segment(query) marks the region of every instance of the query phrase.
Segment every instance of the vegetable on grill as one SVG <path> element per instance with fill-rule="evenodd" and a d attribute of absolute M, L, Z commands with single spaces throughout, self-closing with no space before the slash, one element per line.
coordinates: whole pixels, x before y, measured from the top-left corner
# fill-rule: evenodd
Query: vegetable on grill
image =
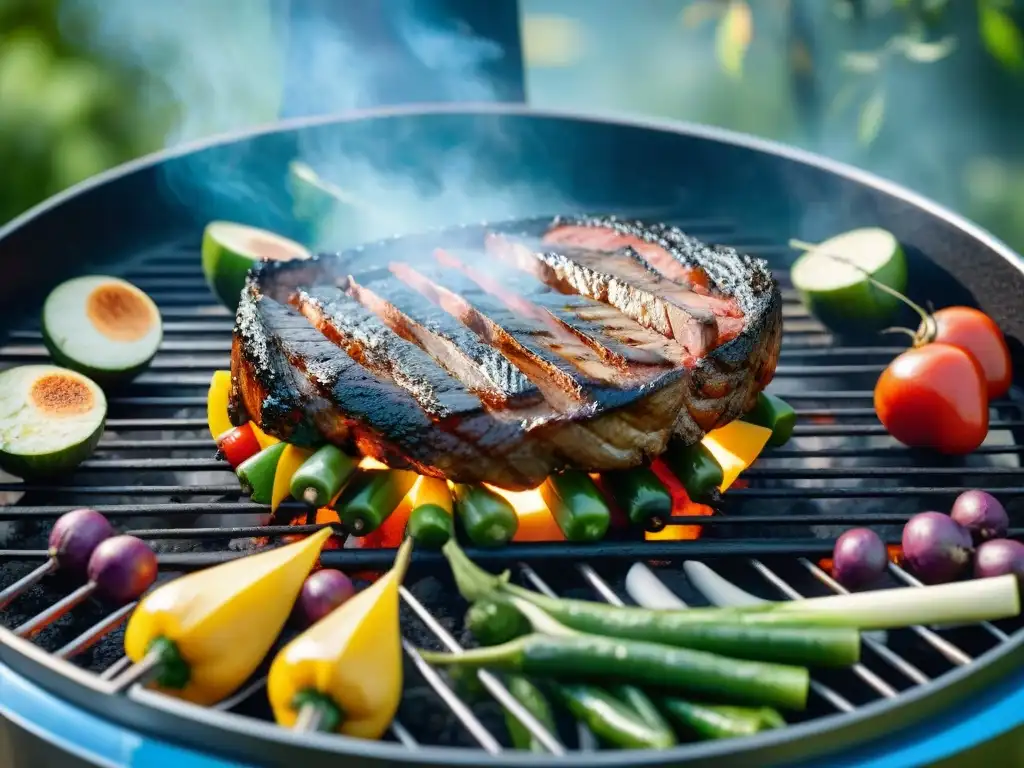
<path fill-rule="evenodd" d="M 465 626 L 482 645 L 497 645 L 517 638 L 529 633 L 531 624 L 509 600 L 497 600 L 484 598 L 473 603 L 467 611 L 464 621 Z"/>
<path fill-rule="evenodd" d="M 424 660 L 434 665 L 482 667 L 562 680 L 592 679 L 607 683 L 622 683 L 684 691 L 731 701 L 802 710 L 806 703 L 809 678 L 806 668 L 729 658 L 705 652 L 654 643 L 590 635 L 552 636 L 534 633 L 498 646 L 468 650 L 458 654 L 420 651 Z"/>
<path fill-rule="evenodd" d="M 666 465 L 683 485 L 689 497 L 698 502 L 705 500 L 724 482 L 723 468 L 709 450 L 702 442 L 682 447 L 670 443 L 669 449 L 661 457 Z"/>
<path fill-rule="evenodd" d="M 895 296 L 879 288 L 880 284 L 901 293 L 906 290 L 907 270 L 905 255 L 896 238 L 888 231 L 878 228 L 863 228 L 840 234 L 817 245 L 791 240 L 789 245 L 805 252 L 794 261 L 791 271 L 791 279 L 807 309 L 827 326 L 841 332 L 872 330 L 880 328 L 896 314 L 901 304 Z"/>
<path fill-rule="evenodd" d="M 242 486 L 242 490 L 250 496 L 253 502 L 261 504 L 270 504 L 272 500 L 277 467 L 288 445 L 284 443 L 276 443 L 248 459 L 239 466 L 236 471 L 237 476 Z"/>
<path fill-rule="evenodd" d="M 605 473 L 601 476 L 605 486 L 619 508 L 623 510 L 631 523 L 644 526 L 653 519 L 663 520 L 671 515 L 673 505 L 671 495 L 652 470 L 646 466 L 635 469 Z"/>
<path fill-rule="evenodd" d="M 261 447 L 253 431 L 250 422 L 238 427 L 234 427 L 221 435 L 216 440 L 218 451 L 233 469 L 237 469 L 243 462 L 260 451 Z"/>
<path fill-rule="evenodd" d="M 610 525 L 611 519 L 610 510 L 593 481 L 586 473 L 574 470 L 569 470 L 562 473 L 551 475 L 540 487 L 541 495 L 568 541 L 591 542 L 603 539 Z"/>
<path fill-rule="evenodd" d="M 770 429 L 772 433 L 768 441 L 769 446 L 781 446 L 788 442 L 793 433 L 796 422 L 796 412 L 790 405 L 780 398 L 771 394 L 761 392 L 753 409 L 743 416 L 744 421 Z"/>
<path fill-rule="evenodd" d="M 719 653 L 738 658 L 816 666 L 843 666 L 857 662 L 860 650 L 859 632 L 851 628 L 766 626 L 744 621 L 736 612 L 723 609 L 709 609 L 703 614 L 699 611 L 657 611 L 578 600 L 551 598 L 508 583 L 504 577 L 496 577 L 478 568 L 452 541 L 444 549 L 459 588 L 466 599 L 503 602 L 503 596 L 513 596 L 527 601 L 564 626 L 578 631 L 607 637 L 650 642 Z M 704 617 L 703 621 L 692 619 L 694 615 Z M 511 626 L 511 619 L 505 618 L 502 622 Z"/>
<path fill-rule="evenodd" d="M 961 348 L 946 343 L 930 343 L 922 347 L 912 348 L 896 357 L 883 371 L 874 388 L 874 407 L 880 421 L 891 436 L 907 446 L 918 448 L 930 448 L 945 454 L 960 455 L 972 452 L 982 444 L 988 434 L 989 408 L 986 382 L 977 361 Z"/>
<path fill-rule="evenodd" d="M 56 563 L 60 570 L 84 576 L 91 556 L 99 544 L 114 535 L 114 529 L 108 520 L 96 510 L 88 509 L 77 509 L 63 515 L 55 522 L 48 539 L 48 554 Z"/>
<path fill-rule="evenodd" d="M 951 518 L 971 533 L 973 539 L 976 543 L 1005 536 L 1009 528 L 1009 520 L 1006 510 L 1000 502 L 990 494 L 980 490 L 969 490 L 960 494 L 954 502 L 950 514 Z"/>
<path fill-rule="evenodd" d="M 665 718 L 651 699 L 644 691 L 634 686 L 618 685 L 609 690 L 616 698 L 631 709 L 647 726 L 652 731 L 661 736 L 656 736 L 657 741 L 668 746 L 674 745 L 676 741 L 675 735 Z"/>
<path fill-rule="evenodd" d="M 950 517 L 938 512 L 923 512 L 912 517 L 905 525 L 902 537 L 902 550 L 905 561 L 910 568 L 922 581 L 932 584 L 938 584 L 955 580 L 968 569 L 974 551 L 970 533 Z"/>
<path fill-rule="evenodd" d="M 340 522 L 345 525 L 357 536 L 362 536 L 377 530 L 398 506 L 408 492 L 417 476 L 412 472 L 403 470 L 394 470 L 362 469 L 346 487 L 336 506 Z"/>
<path fill-rule="evenodd" d="M 542 691 L 527 678 L 516 674 L 508 674 L 505 679 L 506 686 L 513 697 L 553 735 L 557 730 L 550 704 Z M 505 715 L 506 726 L 514 748 L 520 750 L 542 753 L 547 752 L 544 748 L 519 720 L 506 710 Z"/>
<path fill-rule="evenodd" d="M 453 489 L 456 504 L 455 512 L 460 524 L 468 539 L 475 545 L 481 547 L 492 547 L 504 545 L 514 537 L 518 526 L 518 518 L 511 504 L 502 496 L 486 487 L 455 484 Z"/>
<path fill-rule="evenodd" d="M 735 481 L 759 456 L 772 436 L 772 431 L 764 427 L 738 420 L 707 433 L 702 440 L 702 444 L 711 454 L 722 469 L 723 477 L 718 489 L 724 493 Z"/>
<path fill-rule="evenodd" d="M 847 531 L 839 536 L 834 546 L 832 561 L 832 575 L 842 586 L 853 589 L 869 585 L 878 580 L 885 571 L 889 562 L 888 551 L 883 541 L 873 530 L 866 528 L 855 528 Z"/>
<path fill-rule="evenodd" d="M 207 421 L 211 436 L 215 441 L 221 436 L 230 431 L 234 426 L 229 417 L 229 403 L 232 384 L 231 371 L 219 370 L 212 375 L 207 397 Z"/>
<path fill-rule="evenodd" d="M 272 490 L 271 507 L 272 512 L 276 512 L 281 503 L 291 495 L 292 480 L 295 473 L 300 467 L 306 463 L 313 453 L 311 450 L 287 444 L 282 452 L 275 471 Z"/>
<path fill-rule="evenodd" d="M 284 625 L 307 576 L 332 530 L 325 528 L 303 540 L 198 571 L 167 582 L 145 598 L 131 616 L 125 634 L 125 652 L 137 664 L 150 654 L 158 656 L 159 672 L 155 686 L 164 693 L 203 705 L 212 705 L 230 695 L 250 677 L 264 659 Z"/>
<path fill-rule="evenodd" d="M 935 342 L 949 344 L 965 350 L 978 362 L 986 382 L 988 397 L 994 399 L 1005 396 L 1009 390 L 1012 382 L 1012 364 L 1010 352 L 1003 333 L 993 319 L 979 310 L 963 306 L 941 308 L 930 314 L 922 313 L 922 323 L 914 335 L 915 346 L 923 346 Z"/>
<path fill-rule="evenodd" d="M 974 577 L 979 578 L 989 578 L 1012 574 L 1024 579 L 1024 544 L 1016 540 L 1004 539 L 992 539 L 982 543 L 978 548 L 975 554 L 974 565 Z"/>
<path fill-rule="evenodd" d="M 107 411 L 107 403 L 103 392 L 97 384 L 79 373 L 51 365 L 33 365 L 12 368 L 0 373 L 0 468 L 19 477 L 45 477 L 72 470 L 92 454 L 102 435 Z"/>
<path fill-rule="evenodd" d="M 394 565 L 384 576 L 298 636 L 277 654 L 271 665 L 267 686 L 269 699 L 277 722 L 286 727 L 294 726 L 303 707 L 313 707 L 319 715 L 320 729 L 376 740 L 384 734 L 396 712 L 401 698 L 403 678 L 399 615 L 399 589 L 411 556 L 412 540 L 407 539 L 398 550 Z"/>
<path fill-rule="evenodd" d="M 89 559 L 86 571 L 87 578 L 101 597 L 119 604 L 126 604 L 142 595 L 155 581 L 158 570 L 157 556 L 144 541 L 128 534 L 106 538 L 97 545 Z"/>
<path fill-rule="evenodd" d="M 156 353 L 162 339 L 162 323 L 158 308 L 149 296 L 133 285 L 119 278 L 103 276 L 85 276 L 63 282 L 51 292 L 44 303 L 42 318 L 43 340 L 54 361 L 60 365 L 79 372 L 105 386 L 124 383 L 145 369 Z"/>
<path fill-rule="evenodd" d="M 703 739 L 721 739 L 752 735 L 761 731 L 785 726 L 785 722 L 779 713 L 773 709 L 765 707 L 756 708 L 706 704 L 687 701 L 676 697 L 667 697 L 662 700 L 662 706 L 672 720 L 686 731 L 694 734 Z"/>
<path fill-rule="evenodd" d="M 676 744 L 676 739 L 671 729 L 656 722 L 648 722 L 628 704 L 608 691 L 598 687 L 574 683 L 564 683 L 553 687 L 561 701 L 575 718 L 586 725 L 601 741 L 623 749 L 666 749 Z"/>
<path fill-rule="evenodd" d="M 296 613 L 305 626 L 312 625 L 341 605 L 355 594 L 354 585 L 347 575 L 337 569 L 322 569 L 315 572 L 305 579 L 296 604 Z"/>
<path fill-rule="evenodd" d="M 206 226 L 202 243 L 202 267 L 209 287 L 222 303 L 231 311 L 236 309 L 250 268 L 257 262 L 263 260 L 283 261 L 310 258 L 310 252 L 298 243 L 271 232 L 240 224 L 215 220 Z"/>
<path fill-rule="evenodd" d="M 326 505 L 339 493 L 358 467 L 358 460 L 351 458 L 335 446 L 329 444 L 321 447 L 304 462 L 292 476 L 290 488 L 291 495 L 297 500 L 301 501 L 314 508 L 319 508 Z"/>
<path fill-rule="evenodd" d="M 418 478 L 409 493 L 408 502 L 411 508 L 409 519 L 407 525 L 407 535 L 411 537 L 418 543 L 429 549 L 439 549 L 453 536 L 453 506 L 451 492 L 445 480 L 423 476 Z"/>

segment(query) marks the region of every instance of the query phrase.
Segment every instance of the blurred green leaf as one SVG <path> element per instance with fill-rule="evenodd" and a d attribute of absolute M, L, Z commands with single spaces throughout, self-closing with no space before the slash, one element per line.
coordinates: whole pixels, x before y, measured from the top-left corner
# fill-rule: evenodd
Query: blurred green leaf
<path fill-rule="evenodd" d="M 718 23 L 716 38 L 716 53 L 721 66 L 728 75 L 738 79 L 742 77 L 744 60 L 753 36 L 753 21 L 750 6 L 743 0 L 731 0 L 724 15 Z"/>
<path fill-rule="evenodd" d="M 882 54 L 875 52 L 857 52 L 846 52 L 842 55 L 841 62 L 841 66 L 848 71 L 860 74 L 868 74 L 876 72 L 880 69 L 882 61 Z"/>
<path fill-rule="evenodd" d="M 885 91 L 879 88 L 865 101 L 861 108 L 858 123 L 858 140 L 863 146 L 868 146 L 877 138 L 884 121 L 886 102 Z"/>
<path fill-rule="evenodd" d="M 932 63 L 942 60 L 954 52 L 957 46 L 956 36 L 950 35 L 938 41 L 927 42 L 905 37 L 901 38 L 898 47 L 907 59 L 920 63 Z"/>
<path fill-rule="evenodd" d="M 1006 68 L 1012 71 L 1017 71 L 1024 68 L 1024 36 L 1009 14 L 988 0 L 983 0 L 979 4 L 979 29 L 982 40 L 989 53 Z"/>

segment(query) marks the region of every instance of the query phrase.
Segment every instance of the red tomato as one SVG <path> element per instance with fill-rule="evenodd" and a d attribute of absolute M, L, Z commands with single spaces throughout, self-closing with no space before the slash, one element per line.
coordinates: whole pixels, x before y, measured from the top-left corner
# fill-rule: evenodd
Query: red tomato
<path fill-rule="evenodd" d="M 876 413 L 890 435 L 910 447 L 931 448 L 946 454 L 966 454 L 976 449 L 985 439 L 988 429 L 988 406 L 987 383 L 979 363 L 966 351 L 950 344 L 936 342 L 910 349 L 896 357 L 883 372 L 875 387 L 874 402 Z"/>
<path fill-rule="evenodd" d="M 1003 397 L 1009 390 L 1012 380 L 1012 366 L 1010 352 L 999 326 L 986 314 L 976 309 L 962 306 L 955 306 L 941 309 L 933 313 L 934 333 L 929 333 L 928 323 L 924 323 L 917 333 L 923 341 L 947 343 L 961 348 L 973 355 L 980 365 L 987 383 L 988 397 L 992 399 Z"/>
<path fill-rule="evenodd" d="M 232 467 L 236 468 L 247 459 L 259 452 L 261 448 L 250 425 L 247 423 L 241 426 L 232 428 L 218 437 L 216 442 L 220 452 Z"/>

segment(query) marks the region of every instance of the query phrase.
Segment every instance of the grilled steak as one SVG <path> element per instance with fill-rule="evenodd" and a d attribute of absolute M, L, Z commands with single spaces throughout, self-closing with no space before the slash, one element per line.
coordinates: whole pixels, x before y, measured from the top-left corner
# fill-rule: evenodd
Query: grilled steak
<path fill-rule="evenodd" d="M 514 490 L 535 487 L 551 472 L 568 467 L 597 471 L 633 467 L 662 452 L 671 436 L 689 443 L 747 411 L 774 374 L 781 337 L 781 299 L 765 264 L 727 248 L 707 246 L 670 227 L 601 218 L 561 219 L 547 222 L 471 228 L 390 240 L 340 255 L 322 255 L 306 261 L 262 262 L 253 270 L 238 310 L 232 357 L 232 419 L 237 423 L 252 417 L 267 433 L 306 446 L 325 440 L 396 466 L 467 483 L 486 482 Z"/>

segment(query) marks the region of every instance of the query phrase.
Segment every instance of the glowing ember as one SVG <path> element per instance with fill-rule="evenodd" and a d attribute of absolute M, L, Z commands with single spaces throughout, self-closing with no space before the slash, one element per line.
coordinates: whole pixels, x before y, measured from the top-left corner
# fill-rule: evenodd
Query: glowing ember
<path fill-rule="evenodd" d="M 713 507 L 693 502 L 688 495 L 683 485 L 660 459 L 653 462 L 651 466 L 652 470 L 670 493 L 673 503 L 672 516 L 709 516 L 714 514 Z M 660 531 L 656 532 L 645 532 L 645 540 L 694 540 L 700 538 L 702 530 L 701 526 L 670 524 Z"/>
<path fill-rule="evenodd" d="M 518 517 L 519 523 L 517 532 L 513 538 L 513 542 L 539 542 L 564 541 L 565 537 L 537 488 L 519 492 L 510 491 L 489 485 L 487 487 L 507 499 L 512 505 Z"/>

